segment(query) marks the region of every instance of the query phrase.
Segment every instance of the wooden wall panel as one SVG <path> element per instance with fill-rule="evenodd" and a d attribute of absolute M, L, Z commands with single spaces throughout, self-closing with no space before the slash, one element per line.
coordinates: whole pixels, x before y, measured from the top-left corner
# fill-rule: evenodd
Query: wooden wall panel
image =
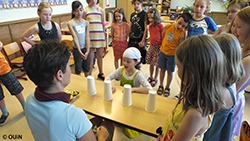
<path fill-rule="evenodd" d="M 12 40 L 14 41 L 18 41 L 21 37 L 22 33 L 36 23 L 38 22 L 36 21 L 29 21 L 31 22 L 26 22 L 13 24 L 9 25 L 10 27 L 10 31 L 12 36 Z"/>
<path fill-rule="evenodd" d="M 1 27 L 0 25 L 0 41 L 4 42 L 2 43 L 5 44 L 10 43 L 12 40 L 11 35 L 9 29 L 10 28 L 6 25 L 2 25 Z"/>

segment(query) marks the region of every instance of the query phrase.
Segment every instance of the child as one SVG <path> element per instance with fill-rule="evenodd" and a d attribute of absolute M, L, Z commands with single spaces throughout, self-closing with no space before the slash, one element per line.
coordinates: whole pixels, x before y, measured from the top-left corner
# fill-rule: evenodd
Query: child
<path fill-rule="evenodd" d="M 157 9 L 156 8 L 152 8 L 148 10 L 147 15 L 147 21 L 149 25 L 150 41 L 150 46 L 147 53 L 146 58 L 147 65 L 148 64 L 150 64 L 150 69 L 149 67 L 150 74 L 150 78 L 149 76 L 148 80 L 152 87 L 153 87 L 156 85 L 158 77 L 159 70 L 158 65 L 158 58 L 160 50 L 160 46 L 162 41 L 162 35 L 161 35 L 164 28 L 162 24 L 161 25 L 161 20 L 160 15 Z M 154 78 L 153 76 L 154 70 L 155 72 Z"/>
<path fill-rule="evenodd" d="M 122 65 L 122 58 L 123 52 L 127 49 L 128 45 L 127 38 L 128 40 L 129 28 L 129 23 L 128 25 L 124 12 L 125 11 L 121 8 L 117 8 L 114 12 L 114 16 L 112 25 L 111 26 L 112 44 L 114 55 L 115 60 L 114 61 L 115 69 L 118 69 L 118 62 L 119 58 L 121 61 L 120 65 Z"/>
<path fill-rule="evenodd" d="M 31 81 L 37 85 L 35 92 L 27 97 L 27 101 L 25 107 L 25 115 L 29 126 L 33 135 L 34 139 L 38 141 L 61 140 L 77 140 L 96 141 L 95 137 L 92 130 L 92 125 L 84 111 L 82 109 L 78 108 L 73 105 L 69 104 L 70 96 L 62 91 L 70 82 L 71 70 L 69 61 L 70 53 L 67 46 L 63 44 L 53 41 L 49 41 L 47 42 L 43 42 L 40 44 L 36 44 L 28 53 L 24 58 L 24 67 Z M 105 141 L 109 134 L 105 126 L 100 126 L 97 130 L 98 141 Z"/>
<path fill-rule="evenodd" d="M 103 56 L 104 48 L 106 43 L 104 31 L 105 27 L 104 26 L 104 10 L 97 5 L 97 0 L 86 0 L 88 4 L 88 5 L 85 9 L 83 17 L 89 22 L 90 43 L 90 53 L 89 51 L 90 59 L 90 66 L 89 75 L 93 74 L 92 73 L 93 66 L 94 60 L 94 52 L 96 51 L 97 62 L 99 71 L 99 73 L 97 77 L 102 80 L 106 79 L 105 78 L 103 72 Z"/>
<path fill-rule="evenodd" d="M 112 80 L 116 78 L 120 78 L 120 85 L 123 86 L 126 84 L 130 84 L 132 88 L 131 91 L 132 92 L 143 93 L 147 94 L 149 89 L 152 89 L 151 85 L 149 83 L 140 71 L 138 70 L 140 66 L 140 62 L 141 56 L 140 52 L 138 49 L 134 47 L 129 47 L 131 48 L 126 49 L 124 53 L 123 54 L 123 66 L 119 68 L 114 72 L 108 75 L 106 79 Z M 113 87 L 113 92 L 115 92 L 115 87 Z M 140 87 L 141 84 L 144 87 Z"/>
<path fill-rule="evenodd" d="M 73 53 L 75 65 L 75 72 L 76 74 L 80 74 L 83 69 L 83 71 L 86 78 L 89 74 L 90 66 L 90 61 L 88 53 L 89 53 L 90 42 L 89 37 L 89 22 L 88 22 L 82 18 L 83 14 L 83 7 L 80 1 L 74 1 L 72 4 L 72 18 L 67 24 L 73 38 L 73 42 L 74 46 L 73 49 Z"/>
<path fill-rule="evenodd" d="M 39 22 L 31 27 L 22 34 L 22 38 L 30 44 L 32 45 L 37 44 L 29 38 L 34 34 L 38 34 L 41 40 L 41 41 L 46 40 L 56 40 L 60 42 L 62 37 L 61 32 L 59 25 L 55 22 L 51 21 L 52 17 L 52 7 L 46 2 L 41 2 L 38 7 L 37 13 L 39 17 Z"/>
<path fill-rule="evenodd" d="M 189 23 L 188 28 L 188 37 L 195 36 L 203 34 L 207 34 L 209 29 L 211 32 L 215 32 L 217 30 L 217 26 L 213 20 L 213 19 L 208 16 L 207 16 L 204 14 L 209 5 L 210 0 L 195 0 L 194 5 L 193 3 L 194 11 L 193 20 Z"/>
<path fill-rule="evenodd" d="M 245 72 L 244 76 L 236 83 L 237 92 L 236 99 L 236 105 L 235 109 L 234 118 L 233 131 L 231 140 L 235 140 L 234 137 L 240 135 L 240 131 L 243 115 L 245 103 L 244 91 L 250 84 L 250 38 L 249 34 L 250 30 L 250 7 L 245 7 L 240 11 L 238 12 L 230 29 L 233 34 L 237 37 L 241 45 L 242 49 L 242 59 L 243 65 Z"/>
<path fill-rule="evenodd" d="M 8 63 L 3 54 L 0 52 L 0 80 L 2 84 L 6 87 L 11 94 L 12 95 L 17 96 L 15 97 L 19 100 L 24 110 L 25 102 L 22 92 L 23 88 L 22 86 L 14 75 L 12 71 L 11 72 L 11 68 Z M 0 126 L 3 126 L 6 122 L 7 119 L 9 115 L 9 113 L 5 105 L 4 99 L 4 95 L 3 90 L 1 84 L 0 87 L 0 107 L 2 114 L 0 120 Z M 0 42 L 0 51 L 2 50 L 3 45 L 1 41 Z"/>
<path fill-rule="evenodd" d="M 142 11 L 142 6 L 143 0 L 133 0 L 131 2 L 134 6 L 134 10 L 136 11 L 132 13 L 130 17 L 131 27 L 130 26 L 129 40 L 128 47 L 135 47 L 140 50 L 142 56 L 141 61 L 144 65 L 146 62 L 146 44 L 145 46 L 147 33 L 146 26 L 146 13 L 143 9 Z"/>
<path fill-rule="evenodd" d="M 244 71 L 243 68 L 241 60 L 242 56 L 241 55 L 241 48 L 239 42 L 235 36 L 231 34 L 224 33 L 220 35 L 219 35 L 215 38 L 219 45 L 220 45 L 221 49 L 225 56 L 226 62 L 226 79 L 225 86 L 228 90 L 224 93 L 222 98 L 224 99 L 225 103 L 223 107 L 218 111 L 214 115 L 211 127 L 205 133 L 203 141 L 229 141 L 231 136 L 232 131 L 233 119 L 236 91 L 236 83 L 241 77 Z M 227 98 L 231 93 L 231 97 Z"/>
<path fill-rule="evenodd" d="M 238 12 L 243 8 L 247 6 L 249 4 L 244 0 L 232 0 L 229 4 L 227 10 L 228 11 L 227 14 L 228 23 L 224 25 L 223 25 L 212 35 L 215 36 L 216 36 L 222 33 L 225 33 L 229 31 L 230 24 L 236 15 L 237 13 Z"/>
<path fill-rule="evenodd" d="M 158 60 L 158 64 L 160 69 L 160 84 L 158 89 L 157 92 L 158 95 L 162 95 L 162 94 L 167 97 L 170 95 L 170 85 L 173 78 L 173 74 L 175 67 L 175 52 L 177 47 L 185 38 L 185 36 L 186 28 L 188 24 L 192 17 L 191 16 L 189 13 L 184 13 L 178 17 L 175 23 L 166 25 L 163 32 L 162 33 L 162 38 L 163 36 L 162 43 L 160 49 L 161 52 L 160 52 Z M 167 69 L 167 82 L 164 90 L 163 81 L 165 76 L 165 72 Z"/>
<path fill-rule="evenodd" d="M 221 95 L 224 88 L 222 84 L 224 80 L 224 64 L 225 62 L 222 51 L 216 41 L 211 37 L 207 35 L 201 35 L 199 36 L 191 37 L 183 42 L 179 45 L 176 51 L 176 62 L 178 69 L 178 75 L 181 80 L 181 89 L 180 98 L 176 107 L 167 119 L 163 127 L 163 132 L 159 135 L 158 140 L 161 141 L 179 141 L 202 140 L 203 133 L 209 128 L 212 119 L 212 115 L 220 108 L 223 103 L 222 97 Z"/>

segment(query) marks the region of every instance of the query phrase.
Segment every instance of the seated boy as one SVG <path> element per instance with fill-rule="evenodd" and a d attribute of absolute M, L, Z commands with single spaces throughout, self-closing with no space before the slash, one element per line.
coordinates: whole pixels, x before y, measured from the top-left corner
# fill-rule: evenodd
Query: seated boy
<path fill-rule="evenodd" d="M 26 105 L 25 106 L 25 113 L 28 124 L 34 137 L 36 141 L 58 141 L 62 140 L 73 141 L 79 140 L 80 141 L 95 141 L 96 139 L 94 134 L 92 130 L 92 124 L 83 110 L 74 106 L 74 105 L 69 104 L 70 95 L 63 92 L 63 90 L 70 82 L 71 70 L 69 61 L 70 53 L 66 45 L 53 41 L 48 41 L 40 44 L 36 44 L 27 54 L 24 58 L 24 67 L 30 80 L 34 82 L 37 87 L 34 93 L 28 96 Z M 97 130 L 97 137 L 99 141 L 105 141 L 109 134 L 104 126 L 100 126 Z"/>

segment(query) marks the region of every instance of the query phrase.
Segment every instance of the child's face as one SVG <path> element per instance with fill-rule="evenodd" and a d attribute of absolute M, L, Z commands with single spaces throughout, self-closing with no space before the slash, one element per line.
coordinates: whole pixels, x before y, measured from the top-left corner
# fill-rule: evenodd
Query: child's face
<path fill-rule="evenodd" d="M 188 23 L 184 21 L 184 19 L 185 18 L 182 17 L 178 18 L 175 24 L 175 29 L 179 31 L 181 31 L 185 29 L 187 27 Z"/>
<path fill-rule="evenodd" d="M 44 10 L 43 8 L 41 12 L 38 12 L 38 14 L 40 18 L 41 21 L 43 22 L 47 22 L 51 21 L 52 16 L 52 12 L 51 8 L 44 8 Z"/>
<path fill-rule="evenodd" d="M 123 61 L 122 62 L 125 69 L 127 71 L 133 70 L 138 63 L 138 62 L 132 59 L 125 57 L 122 58 Z"/>
<path fill-rule="evenodd" d="M 121 13 L 117 12 L 115 12 L 115 18 L 118 23 L 121 23 L 123 19 L 123 15 Z"/>
<path fill-rule="evenodd" d="M 80 7 L 74 10 L 73 13 L 74 14 L 76 18 L 78 18 L 82 17 L 83 13 L 83 9 L 81 5 Z"/>
<path fill-rule="evenodd" d="M 232 6 L 228 7 L 227 17 L 230 23 L 232 21 L 235 16 L 236 16 L 237 12 L 241 11 L 240 10 L 236 5 L 230 5 Z"/>
<path fill-rule="evenodd" d="M 138 2 L 140 1 L 135 1 L 133 5 L 134 5 L 134 10 L 137 11 L 141 11 L 142 7 L 142 3 Z"/>
<path fill-rule="evenodd" d="M 207 4 L 206 0 L 196 0 L 196 1 L 193 5 L 194 9 L 194 13 L 196 17 L 202 17 L 203 16 L 205 11 L 207 8 Z"/>
<path fill-rule="evenodd" d="M 234 20 L 233 24 L 231 28 L 232 33 L 237 37 L 240 43 L 243 43 L 248 39 L 250 30 L 250 23 L 246 23 L 239 18 L 237 15 Z"/>
<path fill-rule="evenodd" d="M 148 18 L 148 21 L 152 24 L 154 24 L 154 14 L 153 13 L 149 13 L 147 14 Z"/>

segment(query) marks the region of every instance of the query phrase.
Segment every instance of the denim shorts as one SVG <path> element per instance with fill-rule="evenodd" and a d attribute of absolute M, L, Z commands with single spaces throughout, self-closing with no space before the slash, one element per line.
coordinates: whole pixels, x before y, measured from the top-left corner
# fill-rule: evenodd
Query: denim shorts
<path fill-rule="evenodd" d="M 161 52 L 160 53 L 158 59 L 158 67 L 161 69 L 166 69 L 167 71 L 174 72 L 175 68 L 175 56 L 168 56 Z"/>
<path fill-rule="evenodd" d="M 13 72 L 11 70 L 10 72 L 4 75 L 0 75 L 0 79 L 2 83 L 8 90 L 11 94 L 12 95 L 16 95 L 21 93 L 23 89 L 23 87 L 17 79 Z M 4 95 L 3 90 L 1 84 L 0 87 L 0 99 L 1 101 L 4 97 Z"/>

